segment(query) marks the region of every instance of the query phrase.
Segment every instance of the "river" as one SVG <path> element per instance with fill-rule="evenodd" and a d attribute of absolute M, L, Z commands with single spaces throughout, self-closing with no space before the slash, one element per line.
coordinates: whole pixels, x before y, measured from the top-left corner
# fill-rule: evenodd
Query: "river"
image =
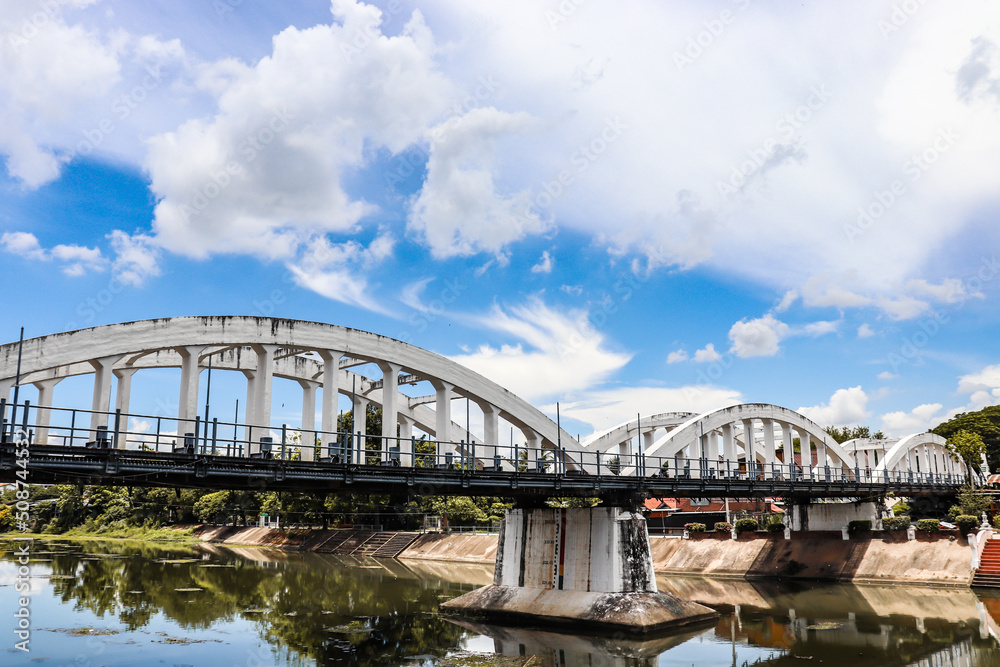
<path fill-rule="evenodd" d="M 660 588 L 718 609 L 720 620 L 656 638 L 575 636 L 522 628 L 502 628 L 449 620 L 437 613 L 439 603 L 492 581 L 492 566 L 342 557 L 254 548 L 225 548 L 213 545 L 169 546 L 130 542 L 46 540 L 32 543 L 28 566 L 31 590 L 22 613 L 14 542 L 0 540 L 0 665 L 195 665 L 255 667 L 266 665 L 357 665 L 369 667 L 495 664 L 476 656 L 500 653 L 502 665 L 523 665 L 531 655 L 539 666 L 825 665 L 1000 666 L 999 635 L 1000 597 L 970 589 L 763 582 L 659 576 Z M 15 648 L 18 613 L 28 616 L 30 653 Z"/>

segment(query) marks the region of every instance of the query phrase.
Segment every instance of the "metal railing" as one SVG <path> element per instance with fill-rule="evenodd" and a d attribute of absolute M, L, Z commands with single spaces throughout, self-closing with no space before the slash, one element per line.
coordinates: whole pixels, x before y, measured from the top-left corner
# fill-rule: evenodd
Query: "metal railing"
<path fill-rule="evenodd" d="M 330 464 L 407 467 L 485 473 L 576 475 L 710 481 L 894 484 L 938 486 L 953 486 L 966 482 L 964 473 L 888 470 L 830 465 L 816 466 L 776 462 L 767 464 L 754 461 L 611 454 L 596 452 L 570 451 L 553 447 L 529 447 L 523 444 L 485 444 L 474 441 L 451 442 L 418 438 L 385 437 L 361 432 L 302 430 L 283 424 L 277 427 L 224 421 L 214 418 L 207 422 L 198 416 L 191 419 L 70 408 L 33 406 L 28 401 L 14 405 L 0 398 L 0 442 L 10 442 L 18 430 L 26 434 L 31 444 L 64 446 L 75 451 L 112 450 L 189 456 L 311 462 L 315 465 Z M 301 443 L 301 437 L 311 438 L 312 443 Z"/>

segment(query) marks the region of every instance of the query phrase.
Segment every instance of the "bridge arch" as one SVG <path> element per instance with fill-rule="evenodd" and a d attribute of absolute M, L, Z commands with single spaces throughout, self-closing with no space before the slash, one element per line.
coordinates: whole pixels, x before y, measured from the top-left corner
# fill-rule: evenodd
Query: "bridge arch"
<path fill-rule="evenodd" d="M 442 441 L 452 433 L 451 400 L 465 395 L 483 409 L 485 442 L 496 445 L 500 417 L 521 430 L 529 447 L 553 449 L 558 442 L 567 453 L 583 451 L 575 439 L 535 407 L 481 375 L 442 356 L 403 342 L 368 332 L 321 323 L 262 317 L 221 316 L 164 318 L 101 326 L 24 340 L 21 384 L 34 383 L 39 389 L 39 404 L 51 405 L 52 390 L 62 378 L 88 373 L 94 376 L 92 409 L 97 413 L 112 410 L 111 397 L 112 377 L 119 379 L 115 407 L 127 406 L 132 374 L 147 367 L 180 367 L 178 421 L 193 423 L 197 413 L 199 373 L 209 356 L 229 369 L 241 371 L 247 378 L 247 423 L 262 432 L 271 426 L 271 387 L 274 376 L 298 380 L 307 395 L 322 387 L 322 433 L 336 432 L 337 397 L 351 390 L 344 382 L 356 376 L 347 369 L 372 362 L 380 368 L 383 376 L 375 381 L 364 377 L 355 408 L 368 401 L 383 407 L 383 436 L 395 437 L 397 421 L 406 427 L 409 419 Z M 8 396 L 17 372 L 18 343 L 0 345 L 0 392 Z M 432 396 L 414 400 L 399 392 L 399 384 L 425 380 L 436 389 Z M 94 414 L 92 428 L 96 429 L 101 415 Z M 316 427 L 304 423 L 304 431 Z M 434 402 L 434 410 L 423 404 Z"/>
<path fill-rule="evenodd" d="M 693 416 L 654 442 L 645 451 L 646 456 L 691 460 L 704 460 L 710 462 L 713 470 L 724 470 L 753 463 L 765 466 L 788 465 L 794 455 L 789 456 L 795 437 L 799 438 L 801 455 L 798 464 L 803 467 L 850 469 L 854 467 L 854 459 L 851 453 L 839 444 L 817 424 L 798 412 L 771 404 L 750 403 L 732 406 Z"/>
<path fill-rule="evenodd" d="M 936 434 L 927 432 L 909 435 L 896 441 L 886 449 L 884 457 L 875 469 L 880 474 L 885 472 L 894 473 L 912 472 L 920 475 L 951 476 L 961 476 L 971 473 L 976 476 L 976 471 L 970 471 L 967 465 L 949 447 L 945 438 Z"/>

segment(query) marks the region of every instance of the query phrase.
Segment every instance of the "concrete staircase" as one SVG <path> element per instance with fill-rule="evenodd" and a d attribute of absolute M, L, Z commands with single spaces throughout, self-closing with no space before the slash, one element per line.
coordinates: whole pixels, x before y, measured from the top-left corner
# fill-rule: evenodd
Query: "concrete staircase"
<path fill-rule="evenodd" d="M 320 553 L 330 553 L 393 558 L 397 556 L 418 537 L 419 533 L 413 532 L 386 532 L 343 530 L 335 530 L 312 542 L 309 550 Z"/>
<path fill-rule="evenodd" d="M 975 574 L 971 586 L 978 587 L 1000 588 L 1000 539 L 989 539 L 986 544 L 981 555 L 980 565 Z"/>
<path fill-rule="evenodd" d="M 371 555 L 376 557 L 395 558 L 407 548 L 419 535 L 419 533 L 411 532 L 398 532 L 393 534 L 390 538 L 374 551 Z"/>

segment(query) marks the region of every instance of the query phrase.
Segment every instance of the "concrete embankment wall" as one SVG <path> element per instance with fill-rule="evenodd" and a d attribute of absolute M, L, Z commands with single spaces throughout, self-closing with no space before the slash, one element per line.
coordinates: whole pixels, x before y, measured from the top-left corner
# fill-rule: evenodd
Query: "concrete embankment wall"
<path fill-rule="evenodd" d="M 842 540 L 832 535 L 828 537 L 794 537 L 790 540 L 767 538 L 731 540 L 707 539 L 686 540 L 650 537 L 650 545 L 654 571 L 660 574 L 706 575 L 715 577 L 754 578 L 819 579 L 876 583 L 900 582 L 957 586 L 967 586 L 971 579 L 971 550 L 964 541 L 932 540 L 899 541 L 867 540 Z M 497 535 L 481 535 L 428 533 L 420 536 L 401 554 L 399 558 L 431 561 L 494 564 L 498 540 Z M 233 545 L 254 545 L 297 549 L 310 542 L 309 533 L 290 533 L 262 528 L 207 527 L 195 533 L 204 541 Z"/>
<path fill-rule="evenodd" d="M 651 554 L 655 571 L 661 573 L 692 574 L 746 578 L 774 578 L 821 579 L 875 583 L 900 582 L 964 586 L 971 581 L 971 552 L 967 544 L 945 540 L 921 541 L 845 540 L 829 537 L 806 537 L 793 539 L 715 540 L 687 540 L 651 538 Z"/>

